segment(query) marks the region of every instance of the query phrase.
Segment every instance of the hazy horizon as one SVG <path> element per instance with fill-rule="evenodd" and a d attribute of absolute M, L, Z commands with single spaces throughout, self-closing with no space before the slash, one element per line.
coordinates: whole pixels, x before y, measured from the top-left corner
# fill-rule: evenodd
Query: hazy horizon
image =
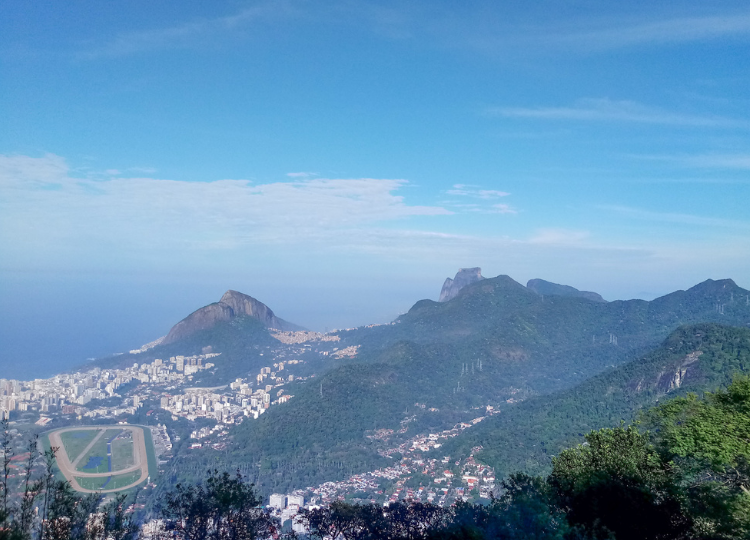
<path fill-rule="evenodd" d="M 55 305 L 36 312 L 32 318 L 24 319 L 14 316 L 22 304 L 29 301 L 40 307 L 49 291 L 38 288 L 31 295 L 19 288 L 13 288 L 11 279 L 8 288 L 0 288 L 4 301 L 0 314 L 0 342 L 4 343 L 4 356 L 16 358 L 17 362 L 3 364 L 1 377 L 26 380 L 47 377 L 85 365 L 86 361 L 128 351 L 165 335 L 172 326 L 193 311 L 219 299 L 225 290 L 234 289 L 253 296 L 267 304 L 278 316 L 312 330 L 321 332 L 364 325 L 390 322 L 422 298 L 437 300 L 443 280 L 385 284 L 377 304 L 363 308 L 355 300 L 366 291 L 353 292 L 348 295 L 334 288 L 319 290 L 308 298 L 334 293 L 327 305 L 317 303 L 311 308 L 308 303 L 282 303 L 285 293 L 283 287 L 265 286 L 268 299 L 252 292 L 250 287 L 218 287 L 215 283 L 206 284 L 199 292 L 188 285 L 180 284 L 152 289 L 144 287 L 128 290 L 118 289 L 115 284 L 97 283 L 91 291 L 91 282 L 83 281 L 76 287 L 69 285 L 63 290 L 58 289 Z M 607 301 L 636 299 L 651 300 L 675 290 L 618 298 L 603 294 Z M 579 283 L 576 288 L 598 292 Z M 422 295 L 409 296 L 412 291 L 422 291 Z M 695 282 L 681 288 L 686 289 L 699 283 Z M 735 279 L 739 286 L 745 288 L 742 282 Z M 497 277 L 487 274 L 483 270 L 484 277 Z M 527 280 L 518 281 L 525 286 Z M 40 332 L 44 339 L 38 340 Z"/>

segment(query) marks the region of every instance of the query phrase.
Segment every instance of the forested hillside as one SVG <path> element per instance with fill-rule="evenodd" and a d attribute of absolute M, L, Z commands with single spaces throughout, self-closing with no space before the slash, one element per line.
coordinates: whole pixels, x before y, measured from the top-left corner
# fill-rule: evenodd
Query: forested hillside
<path fill-rule="evenodd" d="M 450 425 L 459 419 L 478 415 L 472 409 L 490 404 L 507 408 L 507 400 L 520 400 L 564 390 L 648 352 L 681 324 L 714 320 L 740 326 L 750 323 L 750 308 L 746 301 L 747 292 L 730 280 L 712 281 L 648 302 L 639 300 L 604 303 L 575 297 L 541 296 L 505 276 L 470 284 L 448 303 L 420 301 L 395 324 L 340 333 L 343 345 L 361 345 L 358 357 L 296 387 L 293 401 L 237 428 L 234 456 L 251 456 L 265 467 L 268 478 L 279 485 L 300 485 L 301 478 L 337 478 L 383 462 L 365 436 L 367 430 L 399 427 L 399 422 L 410 418 L 408 433 Z"/>
<path fill-rule="evenodd" d="M 502 475 L 518 470 L 539 474 L 546 472 L 551 465 L 551 458 L 565 448 L 583 441 L 583 435 L 594 429 L 613 426 L 636 419 L 641 411 L 665 400 L 691 392 L 700 393 L 727 386 L 736 374 L 750 371 L 750 329 L 707 324 L 682 327 L 670 335 L 659 348 L 641 358 L 597 376 L 571 389 L 552 395 L 536 397 L 514 406 L 509 406 L 442 448 L 440 452 L 460 454 L 479 444 L 485 449 L 476 455 Z"/>

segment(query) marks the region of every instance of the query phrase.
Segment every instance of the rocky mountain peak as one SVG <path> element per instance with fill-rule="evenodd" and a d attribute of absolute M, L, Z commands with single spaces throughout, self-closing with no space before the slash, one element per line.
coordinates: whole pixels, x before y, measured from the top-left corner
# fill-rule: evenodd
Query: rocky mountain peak
<path fill-rule="evenodd" d="M 300 330 L 300 327 L 277 317 L 270 308 L 255 298 L 233 290 L 228 290 L 221 298 L 219 302 L 213 303 L 197 310 L 175 325 L 164 339 L 163 343 L 167 344 L 175 342 L 185 338 L 198 331 L 209 329 L 219 322 L 245 316 L 257 319 L 270 329 L 275 329 L 287 331 L 292 330 Z"/>
<path fill-rule="evenodd" d="M 481 267 L 474 267 L 472 268 L 461 268 L 457 273 L 453 279 L 447 277 L 444 283 L 439 298 L 439 302 L 446 302 L 456 297 L 460 290 L 466 286 L 478 281 L 485 279 L 481 274 Z"/>
<path fill-rule="evenodd" d="M 228 290 L 222 297 L 219 302 L 228 306 L 234 311 L 235 316 L 239 316 L 243 315 L 255 317 L 262 321 L 270 323 L 276 318 L 272 310 L 264 304 L 251 296 L 232 290 Z"/>

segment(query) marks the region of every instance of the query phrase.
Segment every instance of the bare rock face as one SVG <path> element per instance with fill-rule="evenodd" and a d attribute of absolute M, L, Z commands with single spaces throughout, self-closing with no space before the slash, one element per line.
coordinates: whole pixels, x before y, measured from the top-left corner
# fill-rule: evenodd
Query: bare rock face
<path fill-rule="evenodd" d="M 302 329 L 300 327 L 277 317 L 269 307 L 254 298 L 236 291 L 229 290 L 222 297 L 219 302 L 210 304 L 197 310 L 174 326 L 163 340 L 164 344 L 172 343 L 185 338 L 198 331 L 209 329 L 219 322 L 228 321 L 237 317 L 247 316 L 255 318 L 262 322 L 266 327 L 286 331 Z"/>
<path fill-rule="evenodd" d="M 540 279 L 530 279 L 527 284 L 527 288 L 541 295 L 553 295 L 560 296 L 581 297 L 596 302 L 606 302 L 598 293 L 586 291 L 582 291 L 570 286 L 557 284 Z"/>
<path fill-rule="evenodd" d="M 439 298 L 439 302 L 445 302 L 450 300 L 457 296 L 460 290 L 466 286 L 478 281 L 485 279 L 481 274 L 481 268 L 477 267 L 472 268 L 460 268 L 454 279 L 447 278 L 444 283 Z"/>
<path fill-rule="evenodd" d="M 233 311 L 235 316 L 240 316 L 242 315 L 254 317 L 264 323 L 267 327 L 279 329 L 286 323 L 276 317 L 271 309 L 261 302 L 247 295 L 229 289 L 222 297 L 218 303 L 228 305 Z"/>
<path fill-rule="evenodd" d="M 695 374 L 697 366 L 693 366 L 699 361 L 699 357 L 704 353 L 701 351 L 694 351 L 686 356 L 681 363 L 672 369 L 661 373 L 657 377 L 656 382 L 658 390 L 665 393 L 678 389 Z"/>

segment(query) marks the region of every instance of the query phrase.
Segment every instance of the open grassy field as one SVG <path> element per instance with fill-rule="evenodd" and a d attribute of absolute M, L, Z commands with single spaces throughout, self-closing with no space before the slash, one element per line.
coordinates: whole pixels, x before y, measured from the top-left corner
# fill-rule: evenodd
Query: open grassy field
<path fill-rule="evenodd" d="M 94 473 L 110 472 L 110 462 L 108 452 L 108 443 L 122 431 L 122 429 L 117 428 L 105 430 L 103 434 L 88 451 L 81 458 L 76 465 L 76 470 L 81 472 Z"/>
<path fill-rule="evenodd" d="M 75 478 L 81 488 L 95 491 L 104 490 L 115 490 L 130 486 L 138 481 L 141 476 L 141 470 L 119 475 L 101 477 L 77 477 Z"/>
<path fill-rule="evenodd" d="M 65 451 L 72 461 L 76 459 L 87 446 L 96 436 L 101 430 L 81 430 L 79 431 L 71 431 L 62 433 L 61 438 L 63 445 Z"/>
<path fill-rule="evenodd" d="M 120 471 L 134 465 L 134 453 L 132 436 L 130 431 L 124 430 L 111 444 L 111 456 L 112 472 Z"/>
<path fill-rule="evenodd" d="M 110 477 L 76 477 L 75 480 L 82 488 L 90 490 L 97 491 L 101 490 L 104 484 L 109 481 Z"/>

